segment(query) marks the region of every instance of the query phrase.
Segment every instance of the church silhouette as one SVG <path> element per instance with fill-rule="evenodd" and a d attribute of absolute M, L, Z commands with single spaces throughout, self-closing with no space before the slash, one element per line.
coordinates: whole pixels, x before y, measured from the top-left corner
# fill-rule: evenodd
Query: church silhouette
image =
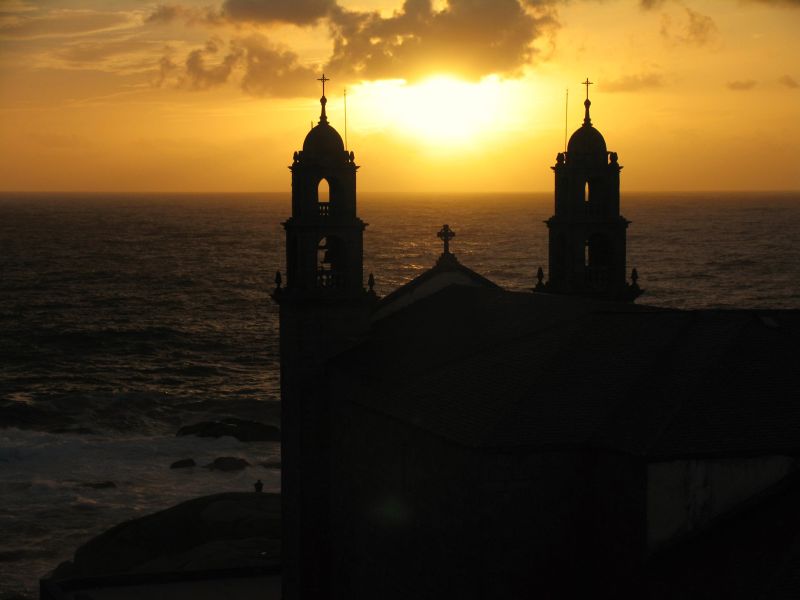
<path fill-rule="evenodd" d="M 626 220 L 620 213 L 620 163 L 591 121 L 588 85 L 584 120 L 554 164 L 555 214 L 546 222 L 549 235 L 548 278 L 541 267 L 529 293 L 507 291 L 461 263 L 453 251 L 458 239 L 447 224 L 439 232 L 444 251 L 434 265 L 415 279 L 379 299 L 371 273 L 364 285 L 363 238 L 366 225 L 357 214 L 355 157 L 326 118 L 325 76 L 320 116 L 292 163 L 292 214 L 286 221 L 286 277 L 277 274 L 273 296 L 280 308 L 282 431 L 283 599 L 332 598 L 768 598 L 793 597 L 800 560 L 800 485 L 795 474 L 800 441 L 800 380 L 797 361 L 798 311 L 680 311 L 633 304 L 641 293 L 635 268 L 627 278 Z M 318 196 L 322 180 L 329 186 L 329 200 Z"/>

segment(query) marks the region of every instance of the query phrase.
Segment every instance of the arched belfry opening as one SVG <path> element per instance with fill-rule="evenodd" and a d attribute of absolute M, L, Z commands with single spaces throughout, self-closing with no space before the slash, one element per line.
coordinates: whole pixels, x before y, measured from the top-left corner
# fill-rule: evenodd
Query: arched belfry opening
<path fill-rule="evenodd" d="M 325 236 L 318 242 L 317 257 L 317 287 L 324 289 L 337 289 L 345 287 L 347 270 L 346 268 L 347 254 L 344 240 L 336 236 Z"/>
<path fill-rule="evenodd" d="M 331 197 L 330 183 L 326 178 L 322 178 L 318 184 L 317 193 L 318 202 L 322 204 L 326 204 L 330 203 Z"/>
<path fill-rule="evenodd" d="M 626 232 L 629 222 L 619 212 L 620 167 L 617 153 L 608 151 L 604 137 L 592 124 L 590 113 L 589 87 L 592 83 L 587 78 L 584 122 L 569 138 L 566 152 L 558 154 L 553 169 L 555 177 L 555 213 L 547 222 L 550 237 L 548 283 L 537 286 L 536 290 L 554 293 L 593 296 L 619 300 L 632 300 L 641 293 L 636 282 L 628 283 L 626 273 Z"/>

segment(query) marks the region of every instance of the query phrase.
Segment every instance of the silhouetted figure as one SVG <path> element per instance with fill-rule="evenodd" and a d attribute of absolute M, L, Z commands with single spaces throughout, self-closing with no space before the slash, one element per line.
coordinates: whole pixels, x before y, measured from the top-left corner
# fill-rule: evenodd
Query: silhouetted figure
<path fill-rule="evenodd" d="M 544 279 L 544 273 L 542 267 L 540 266 L 537 271 L 536 278 L 537 276 L 537 283 L 535 287 L 536 290 L 542 290 L 545 288 Z"/>
<path fill-rule="evenodd" d="M 374 275 L 370 272 L 368 279 L 368 289 L 370 294 L 375 294 L 374 290 L 375 280 Z"/>
<path fill-rule="evenodd" d="M 276 286 L 276 291 L 280 290 L 282 285 L 282 278 L 281 274 L 279 270 L 277 270 L 275 275 L 275 279 L 274 279 Z"/>
<path fill-rule="evenodd" d="M 254 487 L 256 493 L 261 493 L 263 490 L 263 483 L 260 479 L 255 482 Z"/>

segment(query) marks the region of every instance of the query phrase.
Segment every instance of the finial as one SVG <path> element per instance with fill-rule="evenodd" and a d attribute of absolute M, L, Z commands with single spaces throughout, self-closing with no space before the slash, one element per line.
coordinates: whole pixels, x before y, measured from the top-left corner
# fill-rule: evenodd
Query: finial
<path fill-rule="evenodd" d="M 443 255 L 450 255 L 449 244 L 450 240 L 454 238 L 456 234 L 450 229 L 448 224 L 444 224 L 441 230 L 437 233 L 437 237 L 443 240 L 444 246 L 444 250 Z"/>
<path fill-rule="evenodd" d="M 328 120 L 326 114 L 326 109 L 327 99 L 325 95 L 325 83 L 331 80 L 325 76 L 324 71 L 321 78 L 316 79 L 322 83 L 322 95 L 320 99 L 321 107 L 321 113 L 319 123 L 322 124 L 327 124 Z"/>
<path fill-rule="evenodd" d="M 587 76 L 586 81 L 581 84 L 586 86 L 586 98 L 584 103 L 585 109 L 585 116 L 583 124 L 585 126 L 591 126 L 590 112 L 589 111 L 591 105 L 591 101 L 589 99 L 589 86 L 595 83 L 590 81 Z"/>
<path fill-rule="evenodd" d="M 368 285 L 369 293 L 374 293 L 374 290 L 375 280 L 374 276 L 371 272 L 368 277 Z"/>

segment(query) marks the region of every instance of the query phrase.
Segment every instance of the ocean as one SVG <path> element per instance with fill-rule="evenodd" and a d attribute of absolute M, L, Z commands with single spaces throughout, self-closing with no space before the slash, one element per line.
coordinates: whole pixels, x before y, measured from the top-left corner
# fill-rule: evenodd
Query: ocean
<path fill-rule="evenodd" d="M 276 269 L 284 272 L 282 222 L 290 213 L 289 194 L 4 194 L 0 197 L 0 600 L 23 594 L 35 597 L 38 578 L 70 556 L 78 545 L 116 523 L 207 493 L 250 490 L 259 477 L 268 491 L 279 491 L 279 444 L 174 436 L 180 425 L 229 415 L 278 425 L 280 415 L 277 310 L 270 298 Z M 638 268 L 640 286 L 647 291 L 637 302 L 675 308 L 800 308 L 800 193 L 701 193 L 661 194 L 623 193 L 623 214 L 633 222 L 628 231 L 628 266 Z M 365 234 L 365 274 L 374 273 L 377 293 L 385 294 L 432 266 L 442 249 L 436 233 L 445 222 L 457 233 L 450 246 L 461 262 L 508 289 L 524 291 L 534 286 L 537 267 L 547 267 L 547 228 L 542 222 L 552 214 L 551 193 L 523 194 L 360 194 L 359 214 L 369 225 Z M 171 462 L 193 457 L 199 466 L 228 455 L 242 456 L 254 466 L 240 472 L 225 473 L 203 469 L 170 470 Z"/>

